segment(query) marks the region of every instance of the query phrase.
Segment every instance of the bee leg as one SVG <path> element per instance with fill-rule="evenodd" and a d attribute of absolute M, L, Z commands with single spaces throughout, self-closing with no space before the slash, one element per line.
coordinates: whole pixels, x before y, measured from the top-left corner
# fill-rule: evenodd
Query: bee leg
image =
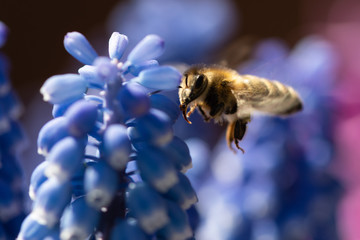
<path fill-rule="evenodd" d="M 217 104 L 216 106 L 211 108 L 210 112 L 210 116 L 213 117 L 218 114 L 220 113 L 221 114 L 224 110 L 224 105 L 225 107 L 224 103 L 220 102 L 222 103 Z"/>
<path fill-rule="evenodd" d="M 203 117 L 206 122 L 209 122 L 210 118 L 210 117 L 206 115 L 206 114 L 201 107 L 202 106 L 198 106 L 199 111 Z"/>
<path fill-rule="evenodd" d="M 187 114 L 188 119 L 192 113 L 193 113 L 196 108 L 196 105 L 192 105 L 190 108 L 190 109 Z"/>
<path fill-rule="evenodd" d="M 227 127 L 226 136 L 228 147 L 232 150 L 235 154 L 236 152 L 234 148 L 233 150 L 232 143 L 234 140 L 234 133 L 236 122 L 230 122 Z"/>
<path fill-rule="evenodd" d="M 234 129 L 234 139 L 236 147 L 242 151 L 244 153 L 245 153 L 244 149 L 239 146 L 239 140 L 240 142 L 243 138 L 246 132 L 247 128 L 247 124 L 250 120 L 250 118 L 243 118 L 245 119 L 240 119 L 236 121 Z"/>

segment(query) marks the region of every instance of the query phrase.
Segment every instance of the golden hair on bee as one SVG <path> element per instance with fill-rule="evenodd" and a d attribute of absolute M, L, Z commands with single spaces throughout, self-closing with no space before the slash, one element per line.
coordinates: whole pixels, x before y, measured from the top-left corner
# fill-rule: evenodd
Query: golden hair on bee
<path fill-rule="evenodd" d="M 278 116 L 287 116 L 302 110 L 302 102 L 297 92 L 291 87 L 274 80 L 270 80 L 252 75 L 241 75 L 234 70 L 221 66 L 213 65 L 209 66 L 203 65 L 195 65 L 184 72 L 179 89 L 180 109 L 185 120 L 191 124 L 188 119 L 196 108 L 206 121 L 213 119 L 218 123 L 228 122 L 226 134 L 227 141 L 229 148 L 233 150 L 231 142 L 235 142 L 236 147 L 244 152 L 239 143 L 243 138 L 247 128 L 247 123 L 250 122 L 251 115 L 255 112 L 261 112 L 267 114 Z"/>

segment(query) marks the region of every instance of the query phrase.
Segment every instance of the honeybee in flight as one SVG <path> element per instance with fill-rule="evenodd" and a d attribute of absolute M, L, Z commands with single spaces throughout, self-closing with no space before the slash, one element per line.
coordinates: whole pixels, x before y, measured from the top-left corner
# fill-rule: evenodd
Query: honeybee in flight
<path fill-rule="evenodd" d="M 185 120 L 191 124 L 188 119 L 195 109 L 197 108 L 206 122 L 213 118 L 218 123 L 228 122 L 226 134 L 227 143 L 230 149 L 234 150 L 231 142 L 235 142 L 236 147 L 244 153 L 244 150 L 239 146 L 239 142 L 243 139 L 247 126 L 253 112 L 261 112 L 267 114 L 279 116 L 287 116 L 302 110 L 302 102 L 297 92 L 291 87 L 278 82 L 251 75 L 240 75 L 234 70 L 220 66 L 212 66 L 198 65 L 190 68 L 184 72 L 179 89 L 180 109 Z"/>

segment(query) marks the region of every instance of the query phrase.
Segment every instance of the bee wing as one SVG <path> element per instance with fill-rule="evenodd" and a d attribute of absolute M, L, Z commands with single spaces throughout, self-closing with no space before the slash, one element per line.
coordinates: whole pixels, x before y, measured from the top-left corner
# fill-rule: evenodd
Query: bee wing
<path fill-rule="evenodd" d="M 218 65 L 234 69 L 238 67 L 241 64 L 249 60 L 253 52 L 255 45 L 258 41 L 258 40 L 253 37 L 246 36 L 248 37 L 241 37 L 233 41 L 226 45 L 225 49 L 220 50 L 219 54 L 217 54 L 216 59 L 216 60 L 212 62 L 217 62 Z"/>

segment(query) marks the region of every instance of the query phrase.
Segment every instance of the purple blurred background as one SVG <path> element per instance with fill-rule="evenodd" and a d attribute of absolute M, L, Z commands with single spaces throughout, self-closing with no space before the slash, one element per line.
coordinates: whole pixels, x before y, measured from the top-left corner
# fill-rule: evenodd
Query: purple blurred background
<path fill-rule="evenodd" d="M 335 53 L 334 60 L 336 68 L 329 70 L 334 80 L 323 95 L 327 97 L 328 116 L 331 128 L 327 137 L 333 142 L 331 160 L 325 170 L 340 181 L 344 192 L 335 210 L 338 233 L 338 239 L 353 240 L 360 240 L 360 149 L 358 145 L 360 138 L 360 52 L 360 3 L 356 0 L 293 0 L 255 1 L 251 0 L 237 1 L 217 1 L 213 0 L 183 1 L 168 0 L 106 1 L 106 4 L 95 1 L 50 1 L 40 0 L 28 2 L 24 1 L 2 0 L 0 8 L 0 20 L 7 24 L 11 32 L 3 51 L 10 58 L 12 83 L 24 105 L 25 112 L 22 119 L 30 141 L 23 163 L 25 175 L 27 179 L 34 166 L 40 161 L 36 153 L 35 139 L 40 128 L 51 116 L 51 106 L 42 102 L 39 91 L 42 84 L 51 75 L 68 72 L 75 72 L 79 65 L 63 48 L 62 40 L 67 31 L 79 31 L 88 37 L 101 56 L 107 54 L 107 40 L 113 31 L 120 31 L 129 36 L 130 42 L 135 43 L 147 33 L 156 33 L 163 37 L 167 44 L 167 53 L 161 61 L 183 63 L 214 62 L 231 45 L 239 39 L 255 39 L 260 42 L 270 38 L 280 42 L 280 48 L 268 53 L 271 59 L 276 53 L 277 58 L 268 64 L 263 62 L 252 69 L 254 73 L 264 72 L 272 77 L 278 76 L 273 71 L 281 71 L 274 64 L 277 59 L 281 58 L 281 50 L 285 54 L 307 36 L 316 34 L 329 43 Z M 198 142 L 192 142 L 207 153 L 214 148 L 223 128 L 211 125 L 204 125 L 199 117 L 194 116 L 195 127 L 186 125 L 183 121 L 178 128 L 192 129 L 201 127 L 201 130 L 212 134 L 198 136 L 209 143 L 205 146 Z M 205 171 L 210 171 L 206 164 L 194 166 Z M 182 137 L 188 138 L 195 137 L 185 132 Z M 211 195 L 213 190 L 199 188 Z M 311 59 L 303 59 L 303 62 L 311 64 Z M 242 167 L 231 162 L 226 164 L 234 164 L 234 169 Z M 330 239 L 309 237 L 305 239 Z M 229 51 L 235 55 L 241 53 Z M 296 84 L 301 89 L 301 84 Z"/>

